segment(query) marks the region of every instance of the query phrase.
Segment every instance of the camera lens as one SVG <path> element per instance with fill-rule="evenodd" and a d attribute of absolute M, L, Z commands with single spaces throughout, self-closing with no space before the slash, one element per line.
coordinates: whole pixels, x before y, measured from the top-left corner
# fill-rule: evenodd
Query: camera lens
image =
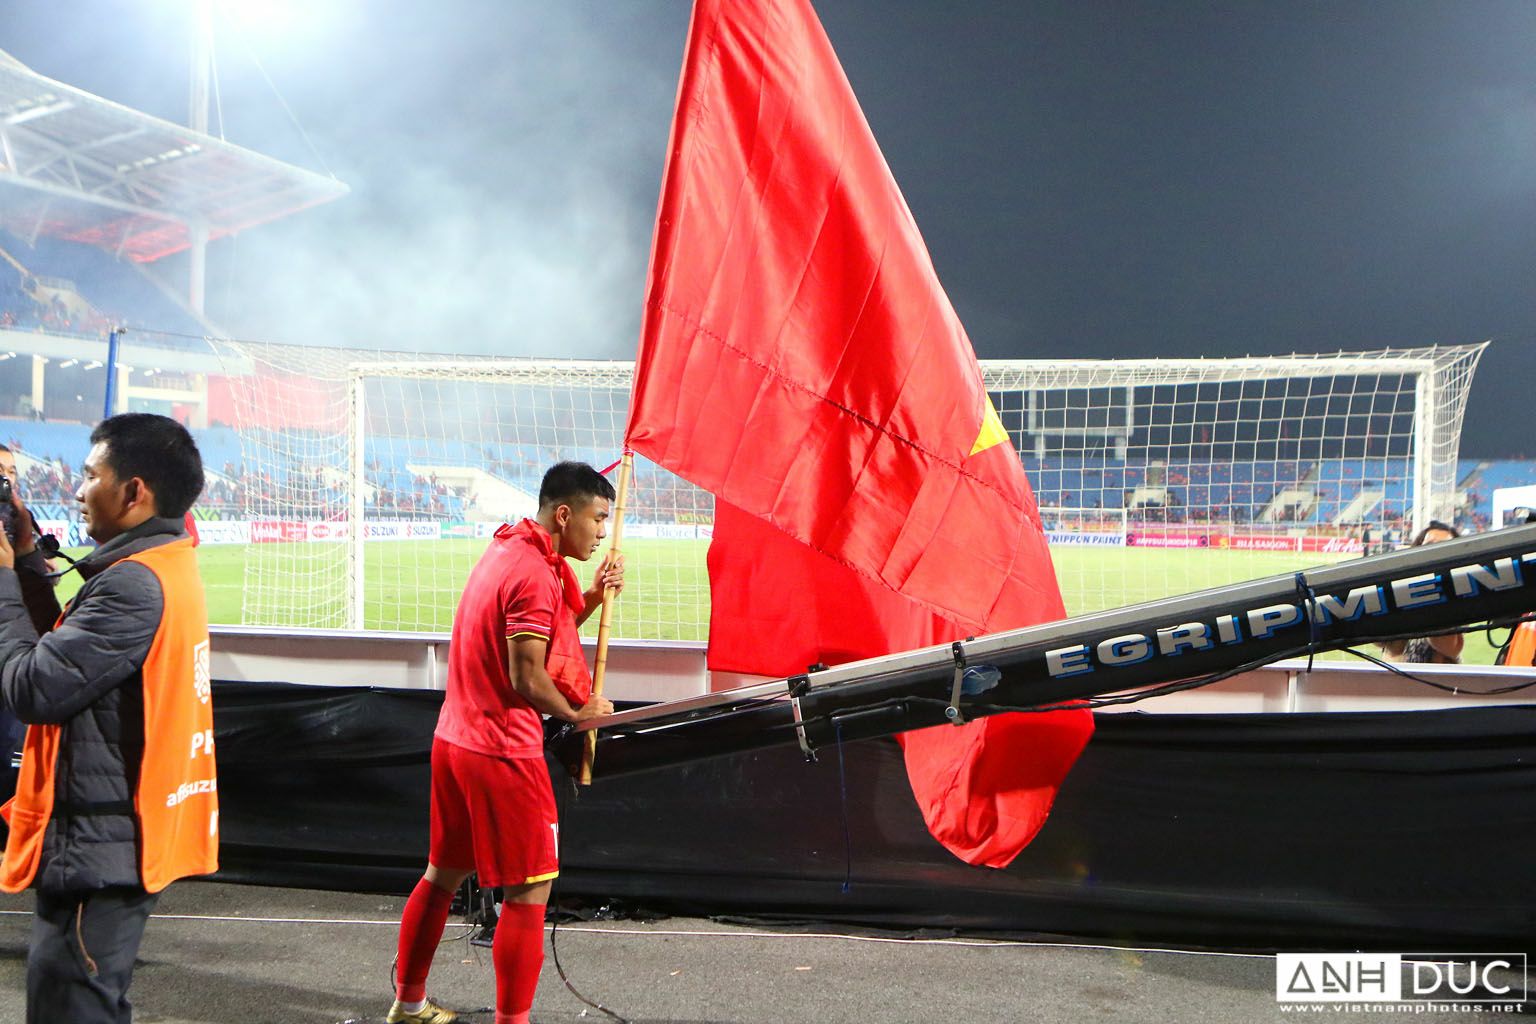
<path fill-rule="evenodd" d="M 12 484 L 9 478 L 0 473 L 0 526 L 9 542 L 14 543 L 16 535 L 15 524 L 15 508 L 12 502 L 14 492 Z"/>

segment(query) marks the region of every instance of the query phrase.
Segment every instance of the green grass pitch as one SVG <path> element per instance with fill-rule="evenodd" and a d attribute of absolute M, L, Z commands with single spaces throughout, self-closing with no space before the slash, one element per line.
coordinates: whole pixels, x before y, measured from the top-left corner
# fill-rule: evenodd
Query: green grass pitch
<path fill-rule="evenodd" d="M 1068 611 L 1077 614 L 1309 568 L 1319 564 L 1319 556 L 1277 552 L 1068 546 L 1051 548 Z M 263 621 L 249 620 L 249 624 L 341 626 L 342 552 L 335 544 L 203 546 L 199 553 L 212 623 L 246 623 L 247 558 L 264 559 L 263 576 L 272 582 L 262 603 L 271 610 Z M 453 605 L 470 567 L 486 545 L 485 540 L 447 539 L 436 541 L 375 543 L 368 546 L 366 568 L 366 628 L 380 630 L 447 632 L 451 626 Z M 637 539 L 625 539 L 628 587 L 616 607 L 615 636 L 665 640 L 704 639 L 709 616 L 703 542 Z M 1467 636 L 1464 662 L 1491 665 L 1495 652 L 1483 632 Z M 78 577 L 70 573 L 60 585 L 61 601 L 78 586 Z M 591 577 L 591 565 L 577 568 L 584 581 Z M 596 633 L 595 615 L 585 630 Z"/>

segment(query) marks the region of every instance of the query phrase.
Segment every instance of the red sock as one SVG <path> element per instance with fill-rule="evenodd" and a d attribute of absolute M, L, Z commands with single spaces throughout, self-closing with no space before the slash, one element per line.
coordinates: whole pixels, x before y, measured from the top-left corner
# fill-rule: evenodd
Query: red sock
<path fill-rule="evenodd" d="M 492 954 L 496 980 L 496 1024 L 527 1024 L 543 960 L 545 906 L 540 904 L 504 902 L 493 942 Z"/>
<path fill-rule="evenodd" d="M 409 1003 L 424 1000 L 426 982 L 434 954 L 442 936 L 449 912 L 453 894 L 433 885 L 423 877 L 416 885 L 403 911 L 399 938 L 396 971 L 396 999 Z"/>

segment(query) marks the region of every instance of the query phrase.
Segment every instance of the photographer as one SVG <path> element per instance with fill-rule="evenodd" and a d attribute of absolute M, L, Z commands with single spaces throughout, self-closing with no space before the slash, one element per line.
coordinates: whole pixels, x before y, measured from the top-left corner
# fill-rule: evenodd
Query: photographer
<path fill-rule="evenodd" d="M 1406 663 L 1459 664 L 1466 637 L 1458 632 L 1447 635 L 1394 640 L 1377 641 L 1377 645 L 1384 651 L 1388 660 Z M 1417 547 L 1457 538 L 1461 535 L 1456 528 L 1438 520 L 1432 520 L 1417 536 L 1410 546 Z"/>
<path fill-rule="evenodd" d="M 0 525 L 8 542 L 15 546 L 17 537 L 17 524 L 24 520 L 33 531 L 30 535 L 35 543 L 40 540 L 35 534 L 35 520 L 27 511 L 21 500 L 19 473 L 15 454 L 10 447 L 0 443 Z M 57 566 L 51 561 L 40 558 L 35 563 L 36 572 L 25 580 L 41 588 L 44 583 L 51 587 L 57 585 L 57 579 L 51 576 Z M 37 607 L 32 620 L 37 632 L 42 633 L 52 627 L 56 611 L 51 616 L 47 610 L 50 606 L 46 600 L 37 601 L 27 600 L 29 610 Z"/>
<path fill-rule="evenodd" d="M 11 827 L 0 869 L 0 890 L 36 888 L 36 908 L 27 965 L 27 1021 L 118 1022 L 132 1014 L 127 995 L 139 942 L 159 891 L 177 878 L 213 872 L 217 866 L 217 803 L 205 600 L 193 547 L 181 520 L 203 487 L 202 461 L 185 428 L 164 416 L 131 412 L 104 420 L 94 429 L 76 500 L 96 549 L 77 563 L 85 583 L 62 614 L 50 586 L 40 577 L 31 521 L 15 498 L 16 544 L 0 539 L 0 700 L 28 726 L 17 795 L 3 810 Z M 53 616 L 42 635 L 32 622 Z"/>
<path fill-rule="evenodd" d="M 16 544 L 16 523 L 23 517 L 22 506 L 19 500 L 19 478 L 16 456 L 10 447 L 0 443 L 0 528 L 9 543 Z M 19 753 L 25 726 L 8 708 L 0 703 L 0 794 L 8 799 L 14 791 L 15 781 L 14 757 Z M 37 571 L 31 574 L 31 582 L 42 578 L 53 568 L 39 557 L 34 567 Z M 33 617 L 34 627 L 41 631 L 52 625 L 52 619 L 42 622 L 39 617 Z M 45 603 L 29 602 L 29 607 L 35 603 L 41 608 L 46 608 Z"/>

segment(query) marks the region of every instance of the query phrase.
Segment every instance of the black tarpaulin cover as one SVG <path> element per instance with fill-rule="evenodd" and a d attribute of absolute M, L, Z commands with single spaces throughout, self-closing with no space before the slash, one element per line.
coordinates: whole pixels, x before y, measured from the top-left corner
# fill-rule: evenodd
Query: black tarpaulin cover
<path fill-rule="evenodd" d="M 1006 871 L 972 868 L 951 857 L 928 835 L 909 792 L 899 750 L 891 740 L 870 740 L 822 750 L 820 764 L 806 764 L 793 744 L 597 783 L 577 795 L 551 760 L 562 807 L 560 897 L 623 901 L 657 911 L 829 920 L 902 928 L 963 928 L 1219 947 L 1511 951 L 1536 945 L 1536 708 L 1514 706 L 1424 712 L 1230 715 L 1100 714 L 1097 734 L 1064 786 L 1046 829 Z M 430 743 L 441 693 L 223 682 L 214 690 L 223 840 L 221 878 L 240 882 L 404 893 L 414 884 L 426 859 Z"/>

